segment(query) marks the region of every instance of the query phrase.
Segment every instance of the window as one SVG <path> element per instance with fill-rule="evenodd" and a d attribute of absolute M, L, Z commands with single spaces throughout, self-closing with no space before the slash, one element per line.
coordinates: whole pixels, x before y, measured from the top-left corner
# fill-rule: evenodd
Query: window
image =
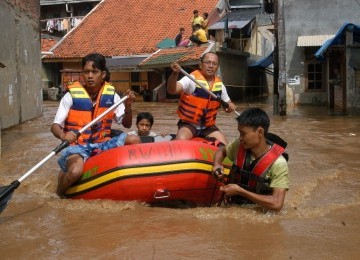
<path fill-rule="evenodd" d="M 139 93 L 140 93 L 140 84 L 141 86 L 140 73 L 138 72 L 131 72 L 131 89 L 136 92 Z"/>
<path fill-rule="evenodd" d="M 140 73 L 138 72 L 132 72 L 131 75 L 131 82 L 139 82 L 140 80 Z"/>
<path fill-rule="evenodd" d="M 323 75 L 322 64 L 315 61 L 308 61 L 307 66 L 307 89 L 310 90 L 322 90 L 323 88 Z"/>

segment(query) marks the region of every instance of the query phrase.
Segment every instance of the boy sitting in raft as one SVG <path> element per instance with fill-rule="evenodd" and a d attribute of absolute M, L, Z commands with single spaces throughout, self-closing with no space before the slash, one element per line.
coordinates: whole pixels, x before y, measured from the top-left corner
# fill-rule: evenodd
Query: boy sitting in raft
<path fill-rule="evenodd" d="M 289 187 L 289 172 L 286 157 L 288 156 L 284 152 L 286 146 L 286 142 L 276 135 L 268 133 L 270 122 L 268 115 L 264 111 L 259 108 L 249 108 L 241 113 L 237 118 L 240 136 L 232 142 L 222 147 L 215 153 L 213 167 L 213 171 L 217 178 L 222 179 L 224 178 L 222 162 L 226 156 L 234 162 L 233 170 L 228 184 L 219 188 L 224 192 L 226 196 L 230 197 L 231 201 L 240 204 L 257 204 L 263 207 L 271 210 L 280 211 L 283 206 L 286 193 Z"/>
<path fill-rule="evenodd" d="M 151 131 L 154 121 L 153 115 L 151 113 L 147 112 L 139 112 L 137 116 L 136 122 L 137 130 L 132 131 L 127 134 L 130 135 L 136 135 L 141 137 L 143 143 L 144 142 L 165 141 L 172 140 L 172 136 L 165 132 L 158 135 L 155 132 Z M 151 138 L 146 138 L 148 137 L 153 137 Z"/>

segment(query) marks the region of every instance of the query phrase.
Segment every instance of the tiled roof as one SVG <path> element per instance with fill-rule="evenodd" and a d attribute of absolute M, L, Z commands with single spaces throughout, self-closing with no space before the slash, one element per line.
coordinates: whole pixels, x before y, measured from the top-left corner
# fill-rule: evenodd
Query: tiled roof
<path fill-rule="evenodd" d="M 173 62 L 177 62 L 183 64 L 197 64 L 201 55 L 213 46 L 214 42 L 210 44 L 204 44 L 200 46 L 179 47 L 167 49 L 162 49 L 158 51 L 140 63 L 138 67 L 165 67 L 169 66 Z"/>
<path fill-rule="evenodd" d="M 214 8 L 218 0 L 143 0 L 139 1 L 129 0 L 105 0 L 100 3 L 83 19 L 81 23 L 66 35 L 52 51 L 54 52 L 53 59 L 66 58 L 80 58 L 92 52 L 98 52 L 108 57 L 113 56 L 125 56 L 132 55 L 151 54 L 157 50 L 156 46 L 162 39 L 175 37 L 181 27 L 185 27 L 185 34 L 190 35 L 190 22 L 193 15 L 193 10 L 197 9 L 200 13 L 209 12 Z"/>
<path fill-rule="evenodd" d="M 41 50 L 42 52 L 46 52 L 50 50 L 57 42 L 56 40 L 48 38 L 41 38 Z"/>

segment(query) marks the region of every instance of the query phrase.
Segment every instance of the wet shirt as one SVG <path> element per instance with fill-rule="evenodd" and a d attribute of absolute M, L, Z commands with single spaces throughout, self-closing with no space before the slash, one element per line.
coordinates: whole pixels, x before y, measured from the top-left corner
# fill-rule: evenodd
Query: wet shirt
<path fill-rule="evenodd" d="M 265 177 L 269 177 L 271 181 L 270 186 L 272 188 L 281 188 L 288 189 L 289 187 L 289 173 L 288 166 L 287 162 L 283 156 L 280 156 L 270 167 Z M 236 160 L 237 155 L 238 147 L 240 143 L 239 137 L 234 140 L 226 145 L 226 153 L 228 158 L 232 161 Z M 256 158 L 251 158 L 251 163 L 254 159 Z"/>
<path fill-rule="evenodd" d="M 138 137 L 138 130 L 134 130 L 134 131 L 129 132 L 126 134 L 131 135 L 137 135 Z M 155 137 L 158 135 L 154 132 L 150 131 L 150 133 L 146 136 Z"/>

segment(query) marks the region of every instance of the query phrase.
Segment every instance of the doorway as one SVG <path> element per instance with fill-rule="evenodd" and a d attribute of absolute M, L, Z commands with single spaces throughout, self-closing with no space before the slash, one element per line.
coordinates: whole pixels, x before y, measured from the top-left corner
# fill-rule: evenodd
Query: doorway
<path fill-rule="evenodd" d="M 336 114 L 347 114 L 346 93 L 346 81 L 345 58 L 345 51 L 341 50 L 333 49 L 329 54 L 329 108 L 331 113 Z"/>

